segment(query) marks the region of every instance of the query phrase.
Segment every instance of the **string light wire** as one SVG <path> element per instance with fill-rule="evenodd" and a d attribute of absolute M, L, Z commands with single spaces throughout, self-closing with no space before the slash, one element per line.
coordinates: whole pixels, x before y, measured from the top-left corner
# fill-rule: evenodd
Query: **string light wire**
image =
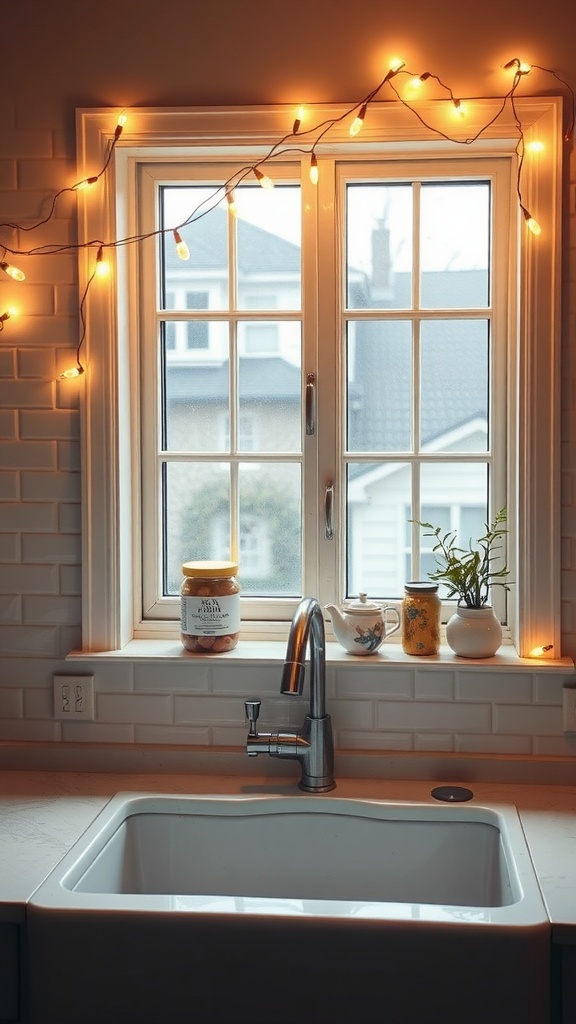
<path fill-rule="evenodd" d="M 519 208 L 531 231 L 537 235 L 541 229 L 522 201 L 521 178 L 525 154 L 523 129 L 514 104 L 515 95 L 523 79 L 534 70 L 550 74 L 571 94 L 571 117 L 563 140 L 571 141 L 576 123 L 576 98 L 573 88 L 555 71 L 535 64 L 529 65 L 515 56 L 503 66 L 505 70 L 514 69 L 512 82 L 494 115 L 472 135 L 462 138 L 455 138 L 427 121 L 417 108 L 402 95 L 397 86 L 398 76 L 409 76 L 412 84 L 417 81 L 420 85 L 432 79 L 446 92 L 455 112 L 464 113 L 461 99 L 436 75 L 428 71 L 418 74 L 406 69 L 404 61 L 400 59 L 392 61 L 384 77 L 365 97 L 335 118 L 331 118 L 303 130 L 304 107 L 299 108 L 291 130 L 271 146 L 264 157 L 235 171 L 228 180 L 200 203 L 181 224 L 106 242 L 95 240 L 79 244 L 46 244 L 28 249 L 15 249 L 1 243 L 4 254 L 32 256 L 51 255 L 99 245 L 96 267 L 88 278 L 80 303 L 81 333 L 76 355 L 76 369 L 69 374 L 75 376 L 85 372 L 79 356 L 86 336 L 86 305 L 91 284 L 98 271 L 104 245 L 113 248 L 139 243 L 149 238 L 172 232 L 177 243 L 186 246 L 179 233 L 181 229 L 196 222 L 226 199 L 231 216 L 235 213 L 233 191 L 248 175 L 253 174 L 263 188 L 273 188 L 274 183 L 260 168 L 277 157 L 295 153 L 309 153 L 311 180 L 317 179 L 317 162 L 315 150 L 329 131 L 356 112 L 352 134 L 356 134 L 361 128 L 371 103 L 375 102 L 384 87 L 388 86 L 398 101 L 409 110 L 428 131 L 448 141 L 468 146 L 479 139 L 501 116 L 506 106 L 510 104 L 518 133 L 517 156 L 517 189 Z M 29 233 L 49 222 L 55 213 L 58 200 L 65 192 L 75 192 L 96 184 L 106 172 L 127 121 L 126 112 L 121 111 L 113 135 L 109 142 L 104 162 L 99 172 L 56 192 L 51 200 L 47 214 L 33 224 L 0 223 L 0 228 Z M 15 269 L 4 258 L 0 263 L 0 269 L 10 274 Z M 296 136 L 303 141 L 306 148 L 296 148 L 287 144 Z M 0 331 L 10 314 L 6 313 L 0 319 Z"/>

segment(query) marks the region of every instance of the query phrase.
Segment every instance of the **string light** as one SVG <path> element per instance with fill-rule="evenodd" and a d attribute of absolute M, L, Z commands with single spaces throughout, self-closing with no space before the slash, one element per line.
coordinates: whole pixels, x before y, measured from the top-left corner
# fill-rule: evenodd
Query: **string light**
<path fill-rule="evenodd" d="M 258 167 L 254 167 L 253 170 L 256 177 L 260 185 L 263 189 L 270 190 L 274 188 L 274 183 L 271 178 L 267 175 L 260 171 Z"/>
<path fill-rule="evenodd" d="M 525 207 L 521 205 L 521 210 L 526 222 L 527 226 L 532 233 L 536 236 L 541 235 L 541 227 L 535 218 L 533 218 L 529 211 Z"/>
<path fill-rule="evenodd" d="M 367 103 L 363 103 L 357 115 L 354 119 L 350 126 L 350 135 L 354 137 L 359 133 L 363 125 L 367 110 Z"/>
<path fill-rule="evenodd" d="M 294 122 L 292 130 L 292 134 L 296 135 L 300 131 L 301 123 L 304 117 L 304 107 L 300 106 L 298 110 L 296 118 Z"/>
<path fill-rule="evenodd" d="M 2 261 L 0 264 L 0 269 L 13 279 L 20 282 L 25 280 L 25 275 L 23 271 L 14 266 Z"/>
<path fill-rule="evenodd" d="M 529 657 L 534 658 L 538 658 L 547 652 L 553 649 L 554 644 L 546 644 L 548 645 L 534 647 L 529 653 Z"/>
<path fill-rule="evenodd" d="M 229 213 L 233 216 L 237 216 L 237 206 L 233 189 L 226 190 L 226 198 L 228 205 L 228 209 Z"/>
<path fill-rule="evenodd" d="M 81 191 L 89 187 L 94 184 L 98 181 L 98 175 L 93 175 L 78 182 L 70 187 L 74 191 Z"/>
<path fill-rule="evenodd" d="M 181 260 L 185 261 L 190 258 L 190 253 L 188 245 L 182 238 L 178 230 L 174 229 L 173 233 L 177 254 Z"/>
<path fill-rule="evenodd" d="M 408 70 L 402 58 L 394 58 L 381 82 L 359 103 L 355 104 L 344 114 L 306 130 L 306 135 L 316 133 L 310 153 L 310 179 L 315 185 L 318 181 L 318 168 L 315 148 L 329 131 L 347 116 L 359 110 L 350 127 L 350 135 L 355 137 L 362 128 L 369 105 L 377 99 L 383 87 L 387 84 L 398 100 L 414 114 L 426 130 L 450 142 L 469 145 L 482 136 L 510 102 L 514 111 L 514 97 L 521 80 L 536 68 L 553 76 L 569 91 L 572 99 L 572 114 L 570 123 L 564 135 L 565 142 L 572 139 L 576 118 L 576 97 L 570 85 L 555 71 L 525 62 L 516 57 L 505 63 L 504 68 L 514 70 L 512 84 L 503 98 L 500 110 L 470 138 L 454 138 L 427 122 L 420 112 L 399 94 L 394 79 L 400 74 L 409 76 L 411 84 L 417 91 L 426 80 L 433 79 L 447 92 L 455 114 L 465 116 L 465 105 L 440 78 L 429 71 L 416 75 Z M 271 189 L 275 186 L 271 178 L 261 170 L 260 166 L 279 154 L 293 136 L 301 132 L 305 109 L 300 105 L 290 133 L 272 145 L 265 158 L 259 158 L 258 163 L 235 172 L 224 186 L 229 212 L 234 215 L 236 210 L 232 184 L 236 185 L 252 171 L 262 188 Z M 66 191 L 82 191 L 96 184 L 106 171 L 117 143 L 127 122 L 127 115 L 123 110 L 119 115 L 103 166 L 99 172 L 55 193 L 48 213 L 41 221 L 31 224 L 3 223 L 0 227 L 28 233 L 45 224 L 54 216 L 57 199 Z M 108 273 L 108 264 L 103 261 L 102 244 L 99 249 L 94 270 L 88 280 L 80 304 L 82 332 L 77 351 L 76 366 L 60 374 L 61 380 L 79 376 L 86 371 L 79 360 L 86 329 L 84 307 L 93 277 Z M 541 234 L 541 227 L 523 204 L 520 184 L 524 153 L 524 138 L 521 122 L 516 118 L 519 139 L 518 148 L 517 185 L 519 208 L 530 231 L 535 235 Z M 188 247 L 177 229 L 158 229 L 158 234 L 172 230 L 179 258 L 186 260 L 190 255 Z M 47 254 L 85 247 L 64 245 L 32 249 L 25 254 Z M 17 281 L 25 280 L 25 275 L 5 259 L 0 262 L 0 269 Z M 188 224 L 209 212 L 210 204 L 200 212 L 200 206 L 190 214 L 184 224 Z M 115 246 L 131 243 L 137 243 L 148 235 L 143 235 L 106 243 Z M 526 144 L 526 150 L 531 153 L 541 152 L 544 146 L 537 140 Z M 4 330 L 4 323 L 14 313 L 8 309 L 0 318 L 0 330 Z M 0 245 L 5 255 L 9 253 L 20 254 L 21 250 L 16 250 Z M 221 201 L 221 188 L 214 192 L 214 205 Z"/>

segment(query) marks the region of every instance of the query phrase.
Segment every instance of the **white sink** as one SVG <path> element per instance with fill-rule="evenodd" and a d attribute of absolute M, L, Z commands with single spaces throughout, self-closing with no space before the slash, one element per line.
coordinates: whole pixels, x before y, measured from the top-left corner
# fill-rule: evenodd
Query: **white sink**
<path fill-rule="evenodd" d="M 28 927 L 32 1000 L 31 1024 L 116 1024 L 181 1024 L 194 1005 L 197 1024 L 224 1024 L 292 1021 L 294 1011 L 299 1022 L 380 1021 L 385 1006 L 387 1024 L 403 1024 L 418 1019 L 445 1024 L 459 999 L 467 998 L 466 1024 L 519 1020 L 524 1024 L 543 1024 L 546 1018 L 549 928 L 516 809 L 459 804 L 403 804 L 332 797 L 195 797 L 118 794 L 37 891 L 29 906 Z M 63 949 L 67 949 L 65 986 L 53 986 Z M 298 1009 L 281 1004 L 293 987 Z"/>

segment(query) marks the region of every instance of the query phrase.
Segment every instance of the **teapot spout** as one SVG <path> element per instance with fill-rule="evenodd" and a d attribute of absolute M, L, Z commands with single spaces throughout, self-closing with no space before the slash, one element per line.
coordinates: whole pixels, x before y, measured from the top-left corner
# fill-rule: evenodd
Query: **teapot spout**
<path fill-rule="evenodd" d="M 339 631 L 340 629 L 345 636 L 349 631 L 349 627 L 343 615 L 338 607 L 332 604 L 327 604 L 324 609 L 330 614 L 334 630 L 339 640 L 340 638 Z"/>

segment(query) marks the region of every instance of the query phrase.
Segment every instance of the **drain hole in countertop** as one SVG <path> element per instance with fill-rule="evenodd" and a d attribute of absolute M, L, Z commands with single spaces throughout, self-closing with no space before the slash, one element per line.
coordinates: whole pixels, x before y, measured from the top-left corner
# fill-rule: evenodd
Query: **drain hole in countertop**
<path fill-rule="evenodd" d="M 434 788 L 431 792 L 431 796 L 440 801 L 449 802 L 463 802 L 472 799 L 474 795 L 470 789 L 458 786 L 440 786 Z"/>

